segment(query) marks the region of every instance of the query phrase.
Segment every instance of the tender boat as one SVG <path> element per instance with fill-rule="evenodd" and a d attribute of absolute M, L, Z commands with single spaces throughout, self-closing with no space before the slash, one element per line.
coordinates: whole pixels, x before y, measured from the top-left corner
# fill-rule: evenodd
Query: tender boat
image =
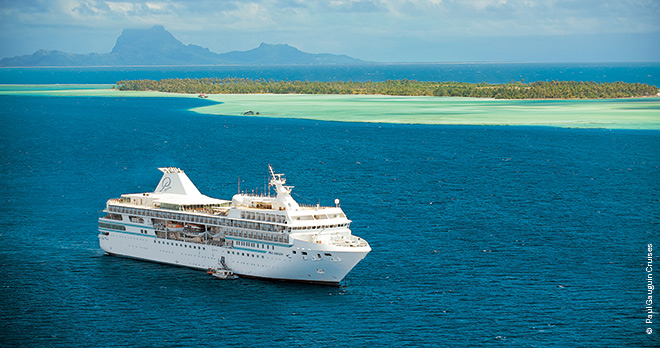
<path fill-rule="evenodd" d="M 217 268 L 212 270 L 210 274 L 215 277 L 221 279 L 236 279 L 239 277 L 238 276 L 234 274 L 232 270 L 220 268 Z"/>

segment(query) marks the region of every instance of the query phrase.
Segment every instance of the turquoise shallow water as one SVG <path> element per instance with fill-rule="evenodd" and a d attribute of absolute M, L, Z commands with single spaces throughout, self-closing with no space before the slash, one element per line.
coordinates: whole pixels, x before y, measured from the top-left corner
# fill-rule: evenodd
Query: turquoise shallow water
<path fill-rule="evenodd" d="M 517 63 L 421 64 L 380 64 L 352 66 L 242 66 L 152 67 L 62 68 L 0 68 L 0 94 L 11 95 L 27 94 L 36 95 L 86 96 L 117 95 L 102 89 L 120 80 L 137 79 L 232 77 L 259 79 L 327 81 L 383 81 L 389 79 L 404 79 L 428 81 L 456 81 L 476 83 L 503 83 L 522 80 L 526 82 L 553 80 L 646 83 L 660 87 L 660 63 L 567 63 L 563 64 Z M 561 127 L 596 128 L 660 129 L 660 99 L 654 98 L 620 100 L 522 101 L 488 100 L 473 100 L 469 98 L 410 98 L 374 96 L 282 96 L 250 95 L 212 96 L 212 99 L 224 104 L 198 108 L 197 112 L 225 115 L 239 115 L 248 110 L 254 110 L 264 116 L 283 118 L 300 118 L 335 121 L 440 124 L 515 125 L 543 125 Z M 143 93 L 118 93 L 122 96 L 146 96 L 155 94 Z M 90 90 L 84 84 L 95 84 Z M 51 87 L 42 84 L 60 84 Z"/>
<path fill-rule="evenodd" d="M 208 96 L 208 101 L 215 102 L 190 109 L 201 114 L 243 116 L 248 110 L 252 111 L 249 117 L 292 118 L 328 121 L 384 123 L 465 125 L 508 125 L 549 126 L 573 128 L 660 129 L 660 97 L 592 100 L 500 100 L 481 98 L 387 96 L 375 95 L 293 95 L 253 94 L 249 95 L 222 94 Z M 0 85 L 0 95 L 15 96 L 106 97 L 113 98 L 146 97 L 196 99 L 198 95 L 149 92 L 117 91 L 105 85 L 73 85 L 68 89 L 58 85 Z"/>
<path fill-rule="evenodd" d="M 645 334 L 646 244 L 658 242 L 660 182 L 660 131 L 646 130 L 574 129 L 539 127 L 407 125 L 311 121 L 296 119 L 230 117 L 195 113 L 188 110 L 213 104 L 199 98 L 49 97 L 0 95 L 0 137 L 2 141 L 0 172 L 5 182 L 0 194 L 3 229 L 0 233 L 0 288 L 0 339 L 7 346 L 117 347 L 134 346 L 282 346 L 538 346 L 657 346 L 657 335 Z M 105 200 L 123 193 L 153 190 L 160 176 L 157 166 L 181 166 L 204 193 L 221 198 L 232 197 L 239 176 L 242 188 L 263 187 L 268 162 L 286 174 L 300 202 L 330 204 L 337 197 L 353 223 L 353 232 L 371 242 L 373 250 L 349 275 L 347 287 L 333 288 L 242 279 L 231 282 L 217 281 L 200 271 L 105 256 L 98 246 L 96 220 Z"/>
<path fill-rule="evenodd" d="M 644 98 L 589 100 L 498 100 L 481 98 L 439 97 L 408 97 L 371 95 L 210 95 L 209 99 L 219 102 L 218 104 L 192 109 L 197 112 L 221 115 L 241 115 L 247 110 L 260 113 L 257 117 L 298 118 L 328 121 L 460 125 L 524 125 L 581 128 L 660 129 L 660 97 Z"/>

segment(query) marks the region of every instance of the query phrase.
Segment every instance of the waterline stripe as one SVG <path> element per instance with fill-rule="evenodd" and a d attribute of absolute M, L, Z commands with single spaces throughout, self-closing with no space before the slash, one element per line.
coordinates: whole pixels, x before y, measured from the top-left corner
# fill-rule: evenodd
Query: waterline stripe
<path fill-rule="evenodd" d="M 252 252 L 265 253 L 263 254 L 267 253 L 267 251 L 261 250 L 256 250 L 245 248 L 239 247 L 235 247 L 234 245 L 233 249 L 242 250 Z"/>
<path fill-rule="evenodd" d="M 291 245 L 284 243 L 279 243 L 267 242 L 259 240 L 246 239 L 234 237 L 225 237 L 225 239 L 229 240 L 242 241 L 253 242 L 263 244 L 278 246 L 283 246 L 288 247 Z"/>

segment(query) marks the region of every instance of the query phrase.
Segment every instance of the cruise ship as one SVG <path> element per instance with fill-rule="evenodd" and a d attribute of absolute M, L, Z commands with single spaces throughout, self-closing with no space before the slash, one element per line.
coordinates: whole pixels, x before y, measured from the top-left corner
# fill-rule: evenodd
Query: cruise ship
<path fill-rule="evenodd" d="M 349 221 L 336 199 L 334 207 L 298 204 L 291 196 L 293 186 L 287 186 L 284 174 L 276 174 L 269 165 L 270 178 L 268 192 L 264 194 L 237 193 L 230 201 L 204 196 L 181 169 L 173 167 L 158 168 L 163 174 L 154 192 L 127 194 L 108 200 L 99 222 L 99 239 L 101 248 L 108 254 L 205 270 L 218 269 L 231 270 L 236 276 L 334 285 L 338 285 L 345 277 L 371 250 L 367 241 L 352 234 Z"/>

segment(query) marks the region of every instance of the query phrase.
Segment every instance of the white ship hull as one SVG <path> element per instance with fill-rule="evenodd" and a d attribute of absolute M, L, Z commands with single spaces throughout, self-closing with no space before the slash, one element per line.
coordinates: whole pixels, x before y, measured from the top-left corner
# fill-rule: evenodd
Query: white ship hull
<path fill-rule="evenodd" d="M 354 266 L 364 258 L 371 249 L 367 247 L 345 251 L 320 244 L 294 240 L 292 247 L 286 247 L 269 244 L 269 250 L 264 249 L 266 244 L 252 242 L 255 247 L 240 246 L 228 247 L 157 238 L 154 228 L 126 224 L 126 231 L 113 231 L 101 228 L 99 230 L 100 247 L 108 254 L 204 270 L 220 266 L 220 260 L 224 256 L 226 266 L 239 276 L 333 285 L 337 285 L 350 271 Z M 118 223 L 112 220 L 99 219 L 111 223 Z M 303 250 L 308 255 L 303 255 Z"/>

